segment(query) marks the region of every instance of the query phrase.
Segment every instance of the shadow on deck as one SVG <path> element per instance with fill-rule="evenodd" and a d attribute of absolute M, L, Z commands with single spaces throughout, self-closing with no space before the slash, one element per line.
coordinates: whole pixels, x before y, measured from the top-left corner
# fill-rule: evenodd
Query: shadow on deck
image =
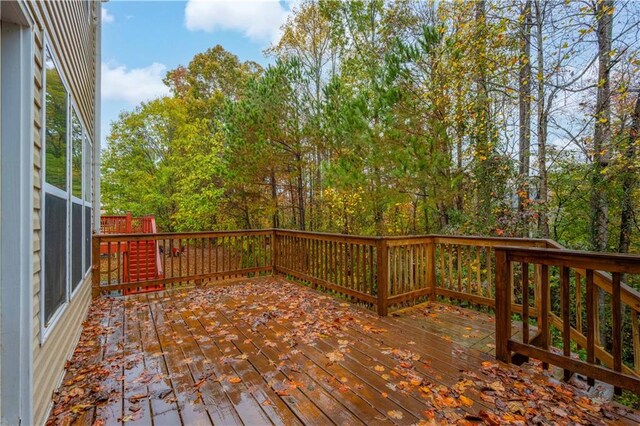
<path fill-rule="evenodd" d="M 549 378 L 536 366 L 521 368 L 497 362 L 492 355 L 494 323 L 489 315 L 440 304 L 426 304 L 383 317 L 278 277 L 263 277 L 233 284 L 95 300 L 63 383 L 54 397 L 54 408 L 48 423 L 105 424 L 270 424 L 431 424 L 508 423 L 513 422 L 598 424 L 615 421 L 636 424 L 640 419 L 635 413 L 614 405 L 599 405 L 574 388 Z"/>

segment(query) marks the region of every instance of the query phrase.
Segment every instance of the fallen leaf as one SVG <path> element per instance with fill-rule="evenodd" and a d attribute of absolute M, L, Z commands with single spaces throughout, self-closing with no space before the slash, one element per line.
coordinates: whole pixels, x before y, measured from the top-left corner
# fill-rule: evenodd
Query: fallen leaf
<path fill-rule="evenodd" d="M 474 401 L 467 397 L 463 395 L 460 395 L 459 399 L 462 404 L 468 407 L 472 406 L 474 402 Z"/>
<path fill-rule="evenodd" d="M 403 414 L 401 411 L 397 410 L 389 410 L 387 413 L 387 414 L 390 418 L 399 420 L 403 418 Z"/>

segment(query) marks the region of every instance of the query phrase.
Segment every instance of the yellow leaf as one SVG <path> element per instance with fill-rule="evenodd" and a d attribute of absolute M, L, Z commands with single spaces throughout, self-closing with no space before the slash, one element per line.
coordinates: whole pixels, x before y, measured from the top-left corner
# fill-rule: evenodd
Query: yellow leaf
<path fill-rule="evenodd" d="M 474 401 L 467 397 L 463 395 L 460 395 L 459 399 L 462 404 L 469 407 L 473 405 Z"/>

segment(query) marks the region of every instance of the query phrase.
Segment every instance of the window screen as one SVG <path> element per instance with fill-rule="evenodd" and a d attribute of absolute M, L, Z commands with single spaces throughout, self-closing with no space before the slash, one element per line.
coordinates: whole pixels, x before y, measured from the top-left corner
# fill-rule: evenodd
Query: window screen
<path fill-rule="evenodd" d="M 49 321 L 58 308 L 66 301 L 67 261 L 67 201 L 52 194 L 46 194 L 45 199 L 45 215 L 44 232 L 45 242 L 44 265 L 45 293 L 44 297 L 45 301 L 45 324 Z"/>
<path fill-rule="evenodd" d="M 68 96 L 59 73 L 56 69 L 48 49 L 47 48 L 45 65 L 46 69 L 46 126 L 45 130 L 46 160 L 46 164 L 45 181 L 50 184 L 62 190 L 67 191 L 67 100 Z"/>
<path fill-rule="evenodd" d="M 75 111 L 72 111 L 72 117 L 71 124 L 72 122 L 71 137 L 71 150 L 72 154 L 71 158 L 72 184 L 72 196 L 82 199 L 83 195 L 82 193 L 83 177 L 82 173 L 83 163 L 82 151 L 83 149 L 83 142 L 82 127 Z"/>
<path fill-rule="evenodd" d="M 84 271 L 86 272 L 91 266 L 92 244 L 91 220 L 92 216 L 92 208 L 88 206 L 84 207 L 85 220 L 84 224 L 85 232 L 85 256 L 84 258 L 85 262 Z"/>
<path fill-rule="evenodd" d="M 72 289 L 76 289 L 82 280 L 83 276 L 83 252 L 82 248 L 83 238 L 83 206 L 80 204 L 72 203 L 72 217 L 71 231 L 72 235 L 71 242 L 72 244 L 71 249 L 71 267 Z"/>
<path fill-rule="evenodd" d="M 93 149 L 92 144 L 89 139 L 85 135 L 84 142 L 85 146 L 84 161 L 84 200 L 90 202 L 92 201 L 92 167 Z"/>

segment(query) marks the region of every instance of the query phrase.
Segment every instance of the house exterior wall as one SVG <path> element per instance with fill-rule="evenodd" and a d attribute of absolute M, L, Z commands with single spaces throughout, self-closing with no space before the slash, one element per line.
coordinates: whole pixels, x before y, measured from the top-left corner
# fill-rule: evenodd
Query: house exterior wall
<path fill-rule="evenodd" d="M 32 339 L 33 355 L 32 378 L 33 400 L 33 424 L 43 424 L 51 406 L 51 398 L 63 375 L 65 364 L 71 354 L 76 343 L 91 300 L 90 275 L 86 277 L 80 286 L 63 308 L 58 319 L 43 332 L 41 305 L 43 240 L 42 226 L 44 213 L 42 209 L 43 202 L 44 116 L 44 53 L 46 44 L 55 56 L 57 63 L 94 147 L 93 164 L 97 164 L 97 148 L 100 143 L 98 136 L 99 123 L 97 123 L 96 86 L 99 67 L 100 1 L 47 1 L 25 0 L 25 4 L 35 20 L 34 33 L 34 60 L 33 183 L 33 210 L 32 214 L 33 230 L 33 303 L 32 307 L 33 317 Z M 94 177 L 91 187 L 95 195 L 97 183 Z"/>

